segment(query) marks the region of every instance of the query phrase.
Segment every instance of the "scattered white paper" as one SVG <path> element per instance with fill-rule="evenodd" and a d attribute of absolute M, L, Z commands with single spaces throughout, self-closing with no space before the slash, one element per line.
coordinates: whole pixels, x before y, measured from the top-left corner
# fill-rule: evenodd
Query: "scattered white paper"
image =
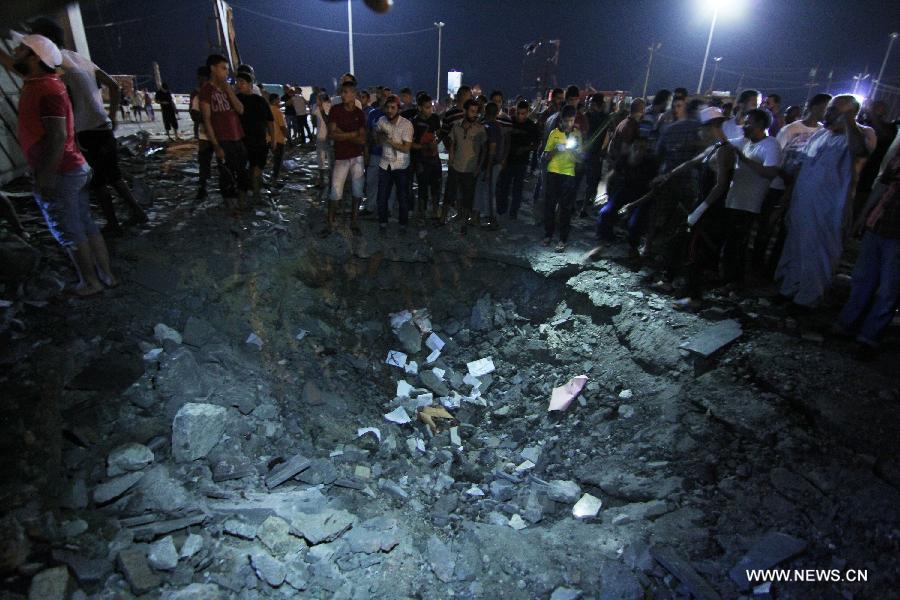
<path fill-rule="evenodd" d="M 361 437 L 366 434 L 370 433 L 374 434 L 380 443 L 381 441 L 381 433 L 379 428 L 373 427 L 367 427 L 365 428 L 358 428 L 357 433 L 357 437 Z"/>
<path fill-rule="evenodd" d="M 434 351 L 440 351 L 444 347 L 445 343 L 438 335 L 432 332 L 426 340 L 426 346 L 430 349 Z"/>
<path fill-rule="evenodd" d="M 391 422 L 399 424 L 405 424 L 411 422 L 411 419 L 407 413 L 401 405 L 393 411 L 384 415 L 385 419 Z"/>
<path fill-rule="evenodd" d="M 245 343 L 254 345 L 261 349 L 263 345 L 263 341 L 256 333 L 252 332 L 248 337 Z"/>
<path fill-rule="evenodd" d="M 410 384 L 404 380 L 397 380 L 397 387 L 396 396 L 402 398 L 409 398 L 410 394 L 414 388 Z"/>
<path fill-rule="evenodd" d="M 310 332 L 306 331 L 308 330 L 300 329 L 296 335 L 295 338 L 299 341 L 303 340 L 308 334 Z"/>
<path fill-rule="evenodd" d="M 519 514 L 514 514 L 509 520 L 509 526 L 516 530 L 521 530 L 527 527 L 527 525 Z"/>
<path fill-rule="evenodd" d="M 416 362 L 414 361 L 410 361 L 405 367 L 405 371 L 410 374 L 417 374 L 418 372 L 418 366 Z"/>
<path fill-rule="evenodd" d="M 573 507 L 572 513 L 575 518 L 589 518 L 596 517 L 602 505 L 602 503 L 600 499 L 589 494 L 585 493 Z"/>
<path fill-rule="evenodd" d="M 462 442 L 459 435 L 458 426 L 454 426 L 449 429 L 451 445 L 452 444 L 455 446 L 461 446 Z"/>
<path fill-rule="evenodd" d="M 473 484 L 465 493 L 470 496 L 477 497 L 482 497 L 486 494 L 480 488 Z"/>
<path fill-rule="evenodd" d="M 406 364 L 407 356 L 405 353 L 399 351 L 391 350 L 387 354 L 386 364 L 404 369 Z"/>
<path fill-rule="evenodd" d="M 428 356 L 426 359 L 426 364 L 431 364 L 437 360 L 440 356 L 441 353 L 440 350 L 433 350 Z"/>
<path fill-rule="evenodd" d="M 587 375 L 579 375 L 572 379 L 563 386 L 557 387 L 552 390 L 551 398 L 548 411 L 563 411 L 567 409 L 573 400 L 581 391 L 584 387 L 588 379 Z"/>
<path fill-rule="evenodd" d="M 535 463 L 529 460 L 525 460 L 514 469 L 518 472 L 522 472 L 531 469 L 535 467 Z"/>
<path fill-rule="evenodd" d="M 443 379 L 446 372 L 446 371 L 437 367 L 433 367 L 432 371 L 439 379 Z"/>
<path fill-rule="evenodd" d="M 495 367 L 492 360 L 492 357 L 486 357 L 467 363 L 469 374 L 476 377 L 490 373 L 494 371 Z"/>
<path fill-rule="evenodd" d="M 390 317 L 391 328 L 395 331 L 401 327 L 404 323 L 412 319 L 412 315 L 410 311 L 404 310 L 396 313 L 392 313 L 388 316 Z"/>

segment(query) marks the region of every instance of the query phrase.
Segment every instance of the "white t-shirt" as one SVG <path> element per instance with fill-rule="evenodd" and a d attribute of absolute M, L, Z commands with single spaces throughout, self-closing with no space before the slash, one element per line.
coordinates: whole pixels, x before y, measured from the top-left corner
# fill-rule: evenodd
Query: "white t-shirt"
<path fill-rule="evenodd" d="M 821 128 L 821 123 L 811 127 L 805 125 L 800 119 L 784 126 L 778 133 L 776 138 L 782 150 L 783 156 L 783 161 L 782 166 L 785 171 L 795 176 L 799 168 L 802 157 L 802 152 L 807 142 L 813 134 Z"/>
<path fill-rule="evenodd" d="M 739 125 L 736 120 L 737 117 L 733 117 L 727 120 L 722 124 L 722 128 L 725 135 L 730 141 L 736 138 L 743 138 L 744 134 L 742 125 Z"/>
<path fill-rule="evenodd" d="M 292 103 L 294 107 L 296 115 L 300 116 L 304 116 L 308 115 L 307 100 L 301 95 L 297 94 L 292 97 Z"/>
<path fill-rule="evenodd" d="M 327 103 L 323 111 L 322 101 L 316 103 L 315 107 L 312 114 L 316 118 L 317 124 L 316 138 L 318 142 L 327 142 L 328 140 L 327 116 L 331 108 L 331 102 Z"/>
<path fill-rule="evenodd" d="M 387 134 L 388 139 L 396 143 L 412 142 L 414 131 L 412 123 L 399 115 L 393 124 L 385 117 L 380 117 L 375 126 L 375 131 Z M 382 156 L 378 166 L 382 169 L 400 170 L 408 168 L 410 164 L 410 153 L 397 150 L 387 144 L 382 144 Z"/>
<path fill-rule="evenodd" d="M 763 202 L 772 180 L 759 175 L 743 164 L 745 159 L 739 159 L 734 174 L 730 189 L 725 201 L 726 207 L 756 213 L 760 213 Z M 734 147 L 741 150 L 748 159 L 767 167 L 773 166 L 778 167 L 782 162 L 782 155 L 781 148 L 775 138 L 767 136 L 757 142 L 753 142 L 743 137 L 728 140 Z"/>
<path fill-rule="evenodd" d="M 75 131 L 79 132 L 88 130 L 109 128 L 112 124 L 104 107 L 100 89 L 97 83 L 96 74 L 99 69 L 93 62 L 73 51 L 62 49 L 61 52 L 63 60 L 61 66 L 64 72 L 61 79 L 70 92 L 73 107 Z"/>

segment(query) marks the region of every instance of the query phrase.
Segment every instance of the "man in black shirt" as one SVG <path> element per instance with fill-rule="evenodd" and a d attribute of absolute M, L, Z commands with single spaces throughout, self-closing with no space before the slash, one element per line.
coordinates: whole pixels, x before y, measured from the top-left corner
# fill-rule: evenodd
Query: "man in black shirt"
<path fill-rule="evenodd" d="M 586 156 L 585 160 L 586 182 L 585 210 L 590 210 L 594 205 L 599 184 L 602 177 L 603 162 L 605 155 L 606 141 L 611 133 L 612 118 L 610 114 L 606 112 L 606 100 L 604 96 L 598 93 L 591 96 L 589 109 L 586 114 L 588 125 L 588 131 L 585 140 L 585 148 Z"/>
<path fill-rule="evenodd" d="M 270 144 L 275 147 L 274 124 L 274 119 L 270 108 L 266 100 L 260 96 L 253 93 L 252 76 L 245 72 L 240 72 L 236 75 L 238 92 L 237 96 L 243 105 L 244 110 L 240 117 L 241 123 L 244 133 L 244 143 L 249 160 L 252 190 L 255 203 L 261 203 L 262 171 L 266 164 Z"/>
<path fill-rule="evenodd" d="M 455 123 L 464 119 L 465 115 L 464 106 L 468 100 L 472 98 L 472 92 L 469 86 L 463 85 L 458 88 L 456 95 L 456 104 L 445 111 L 442 117 L 442 126 L 438 138 L 439 142 L 443 142 L 449 154 L 450 146 L 449 135 L 452 128 Z M 451 201 L 455 201 L 456 195 L 456 177 L 451 174 L 452 168 L 448 164 L 448 176 L 444 193 L 444 202 Z M 444 207 L 442 214 L 446 217 L 449 207 Z"/>
<path fill-rule="evenodd" d="M 540 137 L 540 132 L 536 123 L 529 118 L 530 107 L 527 101 L 523 100 L 517 104 L 515 118 L 510 128 L 509 149 L 506 166 L 501 175 L 497 192 L 497 213 L 503 215 L 509 210 L 510 218 L 516 219 L 522 198 L 523 185 L 530 155 L 537 147 Z M 512 190 L 512 204 L 509 206 L 509 196 L 510 186 Z"/>
<path fill-rule="evenodd" d="M 418 113 L 412 120 L 414 128 L 414 134 L 412 148 L 412 161 L 418 184 L 418 203 L 416 209 L 417 218 L 424 219 L 428 208 L 429 196 L 431 197 L 431 215 L 433 219 L 437 218 L 440 198 L 440 192 L 442 173 L 441 162 L 438 153 L 438 138 L 441 128 L 441 120 L 434 112 L 432 97 L 423 92 L 417 97 Z"/>

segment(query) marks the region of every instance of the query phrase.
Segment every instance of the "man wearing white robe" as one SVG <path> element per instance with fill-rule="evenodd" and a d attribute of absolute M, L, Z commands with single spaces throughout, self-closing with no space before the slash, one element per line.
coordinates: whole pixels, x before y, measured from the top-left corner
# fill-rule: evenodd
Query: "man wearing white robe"
<path fill-rule="evenodd" d="M 824 116 L 824 127 L 811 136 L 802 153 L 802 162 L 794 187 L 786 222 L 788 234 L 776 274 L 780 293 L 802 307 L 813 307 L 819 303 L 832 279 L 842 253 L 844 228 L 848 221 L 848 199 L 854 181 L 854 161 L 867 155 L 864 136 L 854 119 L 859 109 L 859 104 L 851 94 L 833 97 Z"/>

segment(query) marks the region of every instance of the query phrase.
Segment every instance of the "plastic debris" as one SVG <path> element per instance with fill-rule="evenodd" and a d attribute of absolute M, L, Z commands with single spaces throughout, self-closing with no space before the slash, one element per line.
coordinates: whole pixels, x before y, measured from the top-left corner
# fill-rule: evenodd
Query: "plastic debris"
<path fill-rule="evenodd" d="M 470 374 L 475 377 L 488 374 L 494 371 L 495 367 L 492 360 L 492 357 L 486 357 L 467 363 L 467 367 Z"/>
<path fill-rule="evenodd" d="M 554 388 L 552 392 L 548 411 L 563 411 L 567 409 L 573 400 L 581 391 L 589 378 L 585 375 L 579 375 L 572 379 L 563 386 Z"/>

